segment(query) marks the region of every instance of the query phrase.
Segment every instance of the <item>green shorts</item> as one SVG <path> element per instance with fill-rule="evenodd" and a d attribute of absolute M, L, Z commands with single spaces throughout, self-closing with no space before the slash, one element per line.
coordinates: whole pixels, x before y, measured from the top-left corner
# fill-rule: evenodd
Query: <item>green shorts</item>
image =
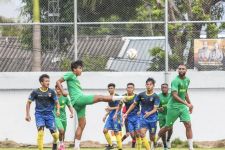
<path fill-rule="evenodd" d="M 167 109 L 166 124 L 165 126 L 169 127 L 173 126 L 174 122 L 178 119 L 176 118 L 180 118 L 180 121 L 183 122 L 189 122 L 191 121 L 189 112 L 187 108 L 188 107 L 185 107 L 181 108 L 169 108 Z"/>
<path fill-rule="evenodd" d="M 89 105 L 94 103 L 94 95 L 83 95 L 76 100 L 73 101 L 74 100 L 70 100 L 74 102 L 73 103 L 73 106 L 77 113 L 78 119 L 81 118 L 85 117 L 86 109 L 86 105 Z"/>
<path fill-rule="evenodd" d="M 59 118 L 55 118 L 56 126 L 58 130 L 62 130 L 66 131 L 67 125 L 67 121 L 66 120 L 62 120 Z"/>
<path fill-rule="evenodd" d="M 158 119 L 160 128 L 164 127 L 166 124 L 166 115 L 164 115 L 160 114 L 159 116 L 158 114 Z"/>

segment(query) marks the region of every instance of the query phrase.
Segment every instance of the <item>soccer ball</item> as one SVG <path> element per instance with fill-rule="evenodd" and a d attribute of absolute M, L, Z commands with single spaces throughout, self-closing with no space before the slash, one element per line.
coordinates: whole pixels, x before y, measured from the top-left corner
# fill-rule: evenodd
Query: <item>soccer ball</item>
<path fill-rule="evenodd" d="M 132 60 L 132 59 L 136 59 L 137 57 L 137 50 L 133 48 L 130 48 L 127 52 L 127 57 Z"/>

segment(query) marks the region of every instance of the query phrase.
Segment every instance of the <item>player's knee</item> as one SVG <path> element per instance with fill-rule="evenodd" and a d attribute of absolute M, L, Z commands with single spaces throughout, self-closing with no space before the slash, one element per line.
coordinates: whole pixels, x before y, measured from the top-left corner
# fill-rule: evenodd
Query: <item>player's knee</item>
<path fill-rule="evenodd" d="M 37 128 L 39 132 L 40 131 L 43 130 L 44 132 L 44 126 L 41 126 Z"/>
<path fill-rule="evenodd" d="M 155 135 L 150 135 L 150 140 L 153 141 L 154 141 L 155 137 Z"/>
<path fill-rule="evenodd" d="M 108 131 L 107 129 L 103 129 L 103 133 L 105 134 L 109 132 Z"/>
<path fill-rule="evenodd" d="M 191 123 L 187 122 L 189 123 L 185 123 L 185 128 L 187 129 L 191 129 Z"/>
<path fill-rule="evenodd" d="M 61 135 L 65 133 L 64 129 L 59 129 L 59 132 Z"/>

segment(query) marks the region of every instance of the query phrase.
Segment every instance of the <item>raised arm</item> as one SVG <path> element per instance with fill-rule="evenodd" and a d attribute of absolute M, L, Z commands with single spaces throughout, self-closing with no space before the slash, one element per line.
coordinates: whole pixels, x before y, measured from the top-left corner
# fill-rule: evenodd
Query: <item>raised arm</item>
<path fill-rule="evenodd" d="M 63 88 L 61 84 L 65 81 L 63 78 L 59 78 L 61 79 L 57 80 L 56 84 L 58 88 L 59 88 L 62 93 L 62 95 L 66 97 L 68 94 Z"/>

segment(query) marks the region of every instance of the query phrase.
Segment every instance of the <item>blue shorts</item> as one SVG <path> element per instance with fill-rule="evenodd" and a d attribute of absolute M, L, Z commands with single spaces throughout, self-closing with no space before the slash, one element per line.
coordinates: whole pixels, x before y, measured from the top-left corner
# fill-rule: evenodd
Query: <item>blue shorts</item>
<path fill-rule="evenodd" d="M 128 115 L 127 121 L 128 119 L 128 131 L 131 132 L 137 131 L 140 130 L 140 118 L 138 116 L 130 117 Z"/>
<path fill-rule="evenodd" d="M 56 131 L 55 118 L 54 114 L 52 113 L 54 112 L 36 112 L 35 115 L 36 124 L 37 128 L 41 127 L 45 127 L 51 130 Z"/>
<path fill-rule="evenodd" d="M 121 120 L 116 119 L 118 120 L 114 120 L 112 119 L 114 118 L 109 116 L 106 121 L 104 128 L 105 129 L 116 131 L 116 132 L 121 131 Z"/>
<path fill-rule="evenodd" d="M 141 128 L 145 128 L 149 130 L 149 133 L 155 135 L 156 134 L 157 126 L 157 120 L 155 121 L 150 120 L 146 119 L 143 117 L 141 117 L 140 120 L 140 126 Z"/>

